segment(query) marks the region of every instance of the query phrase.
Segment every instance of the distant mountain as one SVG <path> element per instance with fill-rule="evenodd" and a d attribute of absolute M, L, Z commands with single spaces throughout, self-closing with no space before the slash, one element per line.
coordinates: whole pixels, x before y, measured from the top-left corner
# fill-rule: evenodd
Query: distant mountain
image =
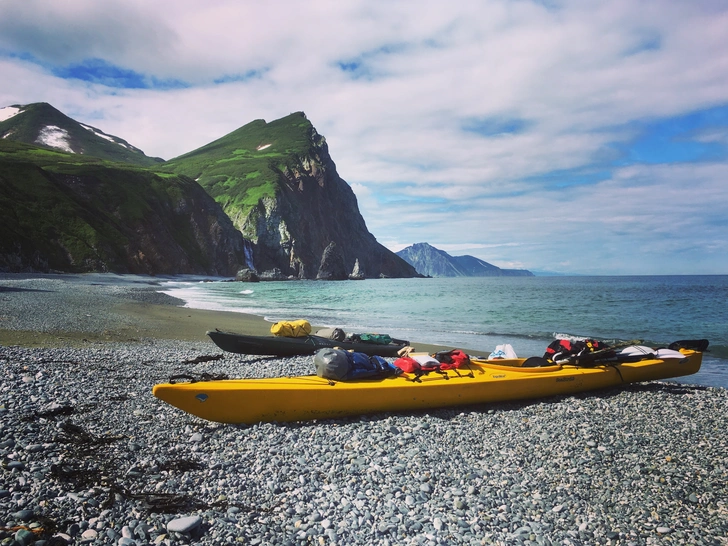
<path fill-rule="evenodd" d="M 245 241 L 219 206 L 202 188 L 191 179 L 125 163 L 115 163 L 84 155 L 78 155 L 0 139 L 0 271 L 18 272 L 33 271 L 88 272 L 92 271 L 149 274 L 203 274 L 229 276 L 246 266 Z"/>
<path fill-rule="evenodd" d="M 359 211 L 356 197 L 351 188 L 338 174 L 324 137 L 319 134 L 302 111 L 274 121 L 255 120 L 203 147 L 168 161 L 162 168 L 195 179 L 222 207 L 245 238 L 253 243 L 254 267 L 259 271 L 276 270 L 286 277 L 302 279 L 330 279 L 394 277 L 414 277 L 419 275 L 412 266 L 379 243 L 369 231 Z"/>
<path fill-rule="evenodd" d="M 469 255 L 453 256 L 426 243 L 416 243 L 396 253 L 414 267 L 420 274 L 432 277 L 471 277 L 494 276 L 534 276 L 529 270 L 502 269 L 489 263 Z"/>
<path fill-rule="evenodd" d="M 49 104 L 45 103 L 34 103 L 26 105 L 17 105 L 0 108 L 0 139 L 49 148 L 60 151 L 114 161 L 129 163 L 142 166 L 150 166 L 164 162 L 159 158 L 148 157 L 140 150 L 121 138 L 109 135 L 94 127 L 80 123 L 65 115 Z"/>

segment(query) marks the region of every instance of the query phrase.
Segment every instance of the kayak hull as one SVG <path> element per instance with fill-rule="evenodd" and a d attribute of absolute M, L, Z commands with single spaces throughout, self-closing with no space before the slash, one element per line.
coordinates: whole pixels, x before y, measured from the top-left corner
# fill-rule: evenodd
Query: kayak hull
<path fill-rule="evenodd" d="M 651 360 L 593 367 L 559 366 L 528 368 L 519 367 L 523 359 L 504 365 L 491 361 L 474 360 L 469 369 L 450 370 L 445 374 L 431 373 L 418 379 L 411 374 L 379 380 L 363 380 L 344 382 L 332 381 L 315 376 L 228 380 L 156 385 L 153 389 L 154 396 L 186 412 L 207 420 L 228 423 L 280 422 L 335 418 L 381 412 L 427 410 L 435 408 L 529 399 L 569 394 L 617 386 L 629 383 L 689 375 L 698 372 L 702 362 L 702 353 L 685 350 L 683 359 Z"/>
<path fill-rule="evenodd" d="M 338 341 L 313 335 L 298 338 L 275 336 L 254 336 L 214 330 L 206 332 L 211 340 L 223 351 L 240 354 L 276 356 L 284 357 L 306 355 L 311 355 L 320 349 L 336 347 L 363 353 L 372 356 L 394 357 L 409 342 L 397 340 L 393 343 L 382 345 L 371 343 Z"/>

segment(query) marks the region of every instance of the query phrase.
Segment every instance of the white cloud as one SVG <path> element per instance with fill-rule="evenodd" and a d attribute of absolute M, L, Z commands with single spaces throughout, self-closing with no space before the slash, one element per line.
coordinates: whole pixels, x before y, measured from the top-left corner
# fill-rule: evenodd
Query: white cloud
<path fill-rule="evenodd" d="M 725 163 L 638 165 L 615 171 L 609 160 L 618 153 L 613 143 L 626 143 L 637 136 L 634 124 L 728 104 L 728 10 L 712 2 L 646 1 L 564 1 L 552 6 L 526 1 L 467 1 L 445 5 L 438 1 L 354 2 L 277 0 L 251 4 L 225 0 L 160 2 L 71 0 L 62 4 L 27 0 L 6 0 L 0 28 L 0 51 L 17 55 L 0 57 L 0 106 L 46 101 L 76 119 L 124 139 L 150 154 L 168 159 L 199 147 L 257 118 L 272 120 L 302 109 L 326 138 L 340 175 L 353 186 L 370 230 L 389 247 L 426 241 L 443 249 L 460 247 L 496 265 L 519 262 L 530 268 L 569 267 L 576 271 L 649 272 L 653 264 L 679 272 L 727 272 L 723 211 L 708 212 L 724 199 Z M 38 66 L 78 64 L 91 56 L 150 78 L 186 82 L 189 87 L 173 89 L 111 89 L 95 84 L 56 78 Z M 462 129 L 495 120 L 514 124 L 515 130 L 483 135 Z M 694 139 L 725 145 L 725 126 L 695 132 Z M 700 248 L 699 266 L 685 265 L 684 248 Z M 578 247 L 577 256 L 564 261 L 561 249 Z M 636 251 L 653 261 L 627 259 Z"/>

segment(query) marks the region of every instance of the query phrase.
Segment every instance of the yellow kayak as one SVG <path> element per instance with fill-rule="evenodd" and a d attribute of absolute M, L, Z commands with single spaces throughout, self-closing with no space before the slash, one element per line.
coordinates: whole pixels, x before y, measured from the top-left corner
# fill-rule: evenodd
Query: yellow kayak
<path fill-rule="evenodd" d="M 529 399 L 558 395 L 565 395 L 637 382 L 683 376 L 696 373 L 702 364 L 702 352 L 682 349 L 683 358 L 658 359 L 654 358 L 634 362 L 584 367 L 569 365 L 557 365 L 533 368 L 521 366 L 525 359 L 502 361 L 472 360 L 469 367 L 428 374 L 419 378 L 409 374 L 377 380 L 333 381 L 313 375 L 273 378 L 222 380 L 158 384 L 153 387 L 154 396 L 186 412 L 207 420 L 228 423 L 282 422 L 332 418 L 381 412 L 424 410 L 445 407 Z"/>

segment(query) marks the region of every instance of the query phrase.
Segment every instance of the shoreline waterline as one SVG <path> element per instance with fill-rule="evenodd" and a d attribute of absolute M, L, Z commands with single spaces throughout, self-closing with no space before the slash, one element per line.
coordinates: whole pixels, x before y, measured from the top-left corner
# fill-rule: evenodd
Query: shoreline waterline
<path fill-rule="evenodd" d="M 249 283 L 232 282 L 228 279 L 190 276 L 156 277 L 140 275 L 94 274 L 0 274 L 0 344 L 34 347 L 83 347 L 98 343 L 115 342 L 135 343 L 154 338 L 207 343 L 211 353 L 220 351 L 206 335 L 207 331 L 216 329 L 251 335 L 270 335 L 270 324 L 276 320 L 306 318 L 315 327 L 343 327 L 348 332 L 370 332 L 387 333 L 399 339 L 408 339 L 417 351 L 428 352 L 458 348 L 476 356 L 485 357 L 500 343 L 511 343 L 519 356 L 541 356 L 556 332 L 535 337 L 523 334 L 507 309 L 495 309 L 488 314 L 511 323 L 505 335 L 463 330 L 460 322 L 432 324 L 429 317 L 411 317 L 396 298 L 407 299 L 411 294 L 451 287 L 458 283 L 422 279 L 412 283 L 395 280 L 324 282 L 316 281 Z M 705 354 L 700 373 L 674 380 L 691 384 L 728 388 L 728 362 L 710 336 L 711 346 Z M 504 290 L 503 297 L 508 298 L 514 283 L 528 291 L 535 283 L 509 279 L 485 281 L 492 290 Z M 381 316 L 366 309 L 361 313 L 339 311 L 350 302 L 356 308 L 371 301 L 384 301 L 387 307 Z M 586 279 L 599 288 L 610 279 Z M 520 310 L 522 320 L 529 320 L 528 307 Z M 721 325 L 726 311 L 721 311 L 714 324 Z M 567 281 L 557 279 L 546 284 L 560 286 Z M 477 286 L 479 281 L 465 280 L 465 286 Z M 372 329 L 357 329 L 366 320 Z M 226 310 L 220 302 L 239 307 Z M 562 332 L 568 337 L 570 331 L 567 326 Z M 346 297 L 343 304 L 339 301 L 343 292 Z M 632 281 L 618 279 L 619 285 Z M 209 299 L 200 305 L 200 296 Z M 214 309 L 196 307 L 219 306 Z M 615 290 L 607 283 L 606 290 Z"/>
<path fill-rule="evenodd" d="M 207 331 L 216 329 L 250 335 L 269 336 L 272 323 L 263 316 L 234 310 L 202 309 L 187 306 L 184 300 L 164 293 L 160 285 L 165 279 L 133 275 L 123 276 L 107 274 L 63 275 L 0 274 L 0 298 L 10 303 L 10 295 L 22 296 L 26 304 L 18 305 L 16 314 L 11 318 L 11 309 L 0 318 L 0 345 L 15 345 L 29 347 L 82 347 L 94 343 L 117 342 L 137 342 L 147 339 L 156 339 L 209 342 L 211 350 L 220 351 L 206 335 Z M 58 304 L 48 306 L 54 310 L 40 328 L 26 324 L 25 317 L 43 314 L 47 299 L 58 299 Z M 431 352 L 453 348 L 447 345 L 422 343 L 410 340 L 418 351 Z M 74 302 L 82 294 L 81 302 Z"/>

